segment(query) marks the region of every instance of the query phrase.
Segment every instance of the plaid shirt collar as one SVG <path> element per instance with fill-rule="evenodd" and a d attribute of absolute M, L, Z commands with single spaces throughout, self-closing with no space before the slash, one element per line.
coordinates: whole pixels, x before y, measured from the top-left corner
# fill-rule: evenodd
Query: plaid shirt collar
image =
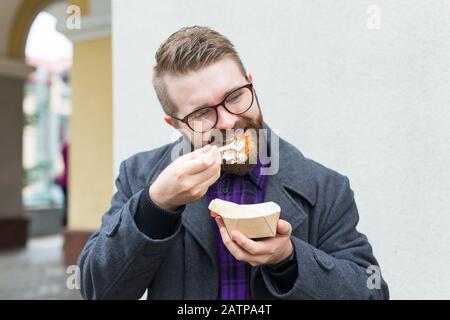
<path fill-rule="evenodd" d="M 237 176 L 243 176 L 241 177 L 246 178 L 248 177 L 251 182 L 260 190 L 264 189 L 265 183 L 265 177 L 261 173 L 261 169 L 267 166 L 262 164 L 258 161 L 250 170 L 250 171 L 244 174 L 243 174 Z M 219 181 L 221 182 L 230 178 L 234 175 L 235 176 L 237 175 L 227 172 L 222 172 L 221 177 L 220 175 Z"/>

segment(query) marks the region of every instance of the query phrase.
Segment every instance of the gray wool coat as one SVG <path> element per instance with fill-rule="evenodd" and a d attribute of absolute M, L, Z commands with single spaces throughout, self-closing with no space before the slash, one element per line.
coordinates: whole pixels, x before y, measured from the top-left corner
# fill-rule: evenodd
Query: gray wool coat
<path fill-rule="evenodd" d="M 151 239 L 139 230 L 134 221 L 141 193 L 171 161 L 171 151 L 176 142 L 150 151 L 137 154 L 122 162 L 116 182 L 117 190 L 112 199 L 110 209 L 103 215 L 101 228 L 91 236 L 77 261 L 81 271 L 81 293 L 85 299 L 139 299 L 148 288 L 148 299 L 216 299 L 218 295 L 219 279 L 214 230 L 215 225 L 209 215 L 206 196 L 187 206 L 182 214 L 181 223 L 169 238 L 158 240 Z M 250 281 L 252 299 L 387 299 L 389 295 L 387 286 L 381 276 L 374 280 L 370 266 L 378 266 L 367 238 L 356 230 L 359 216 L 348 178 L 305 157 L 292 145 L 279 138 L 279 172 L 269 177 L 264 201 L 274 201 L 281 206 L 281 217 L 292 225 L 292 237 L 298 271 L 298 276 L 292 288 L 286 292 L 279 292 L 265 266 L 252 267 Z"/>

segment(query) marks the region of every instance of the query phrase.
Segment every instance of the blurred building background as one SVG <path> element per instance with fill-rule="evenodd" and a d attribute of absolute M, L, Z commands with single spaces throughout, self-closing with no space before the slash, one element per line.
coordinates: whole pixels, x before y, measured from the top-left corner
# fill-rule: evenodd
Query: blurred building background
<path fill-rule="evenodd" d="M 69 289 L 66 282 L 70 275 L 66 267 L 74 264 L 81 248 L 89 235 L 99 226 L 101 214 L 106 210 L 113 190 L 112 165 L 112 139 L 111 6 L 109 0 L 87 0 L 73 1 L 51 0 L 0 0 L 0 116 L 0 299 L 80 299 L 78 291 Z M 68 200 L 68 220 L 66 225 L 64 218 L 66 199 Z M 67 164 L 61 152 L 64 148 L 67 153 Z M 64 194 L 65 188 L 68 192 L 67 199 Z M 75 210 L 82 214 L 74 215 Z"/>
<path fill-rule="evenodd" d="M 154 53 L 162 41 L 182 26 L 197 24 L 210 26 L 225 34 L 234 42 L 248 70 L 252 72 L 265 119 L 270 126 L 309 157 L 348 176 L 360 211 L 360 230 L 368 236 L 394 299 L 450 298 L 450 278 L 445 276 L 450 260 L 447 245 L 450 241 L 450 169 L 450 107 L 450 1 L 397 0 L 340 1 L 204 0 L 155 2 L 144 0 L 0 0 L 0 224 L 0 298 L 58 298 L 77 299 L 79 295 L 66 287 L 66 266 L 73 264 L 86 240 L 100 225 L 101 216 L 108 208 L 120 162 L 135 153 L 171 142 L 176 134 L 161 121 L 163 114 L 151 84 Z M 53 45 L 41 43 L 48 59 L 27 57 L 27 48 L 32 42 L 32 26 L 42 12 L 54 18 L 56 29 L 70 44 L 70 55 L 62 59 L 54 55 Z M 60 222 L 65 199 L 57 182 L 64 165 L 59 151 L 66 142 L 70 144 L 68 184 L 68 224 L 64 228 Z"/>

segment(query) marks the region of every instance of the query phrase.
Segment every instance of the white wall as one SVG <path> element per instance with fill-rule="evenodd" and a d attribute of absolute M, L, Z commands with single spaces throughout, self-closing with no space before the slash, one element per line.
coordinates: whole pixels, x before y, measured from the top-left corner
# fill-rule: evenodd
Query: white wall
<path fill-rule="evenodd" d="M 227 35 L 236 45 L 248 69 L 252 71 L 266 121 L 284 137 L 293 143 L 307 156 L 350 177 L 361 215 L 360 230 L 368 235 L 389 285 L 392 298 L 450 298 L 449 254 L 450 236 L 450 72 L 450 1 L 399 0 L 395 1 L 288 1 L 252 0 L 243 1 L 201 0 L 179 1 L 113 0 L 114 100 L 114 148 L 116 173 L 120 161 L 136 152 L 159 146 L 170 141 L 171 131 L 162 122 L 162 113 L 151 85 L 151 75 L 155 52 L 161 42 L 180 27 L 193 24 L 208 25 Z M 369 16 L 365 10 L 374 3 L 381 9 L 381 29 L 369 30 L 366 23 Z"/>

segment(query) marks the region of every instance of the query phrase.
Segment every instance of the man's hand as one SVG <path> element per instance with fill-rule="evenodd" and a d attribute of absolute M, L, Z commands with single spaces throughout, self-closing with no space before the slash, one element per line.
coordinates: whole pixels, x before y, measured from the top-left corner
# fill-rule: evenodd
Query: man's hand
<path fill-rule="evenodd" d="M 246 262 L 253 266 L 277 264 L 287 259 L 293 253 L 293 245 L 290 239 L 292 229 L 290 223 L 284 220 L 279 219 L 277 226 L 277 233 L 275 237 L 259 241 L 254 241 L 246 237 L 238 231 L 233 231 L 231 235 L 232 239 L 228 233 L 221 217 L 216 217 L 216 222 L 220 230 L 220 233 L 224 244 L 236 260 Z"/>
<path fill-rule="evenodd" d="M 182 156 L 178 158 L 160 173 L 158 177 L 150 187 L 149 192 L 150 197 L 155 204 L 164 209 L 173 210 L 183 205 L 194 202 L 202 197 L 207 191 L 210 185 L 217 181 L 220 176 L 220 170 L 221 166 L 220 155 L 216 146 L 208 145 L 191 153 Z"/>

